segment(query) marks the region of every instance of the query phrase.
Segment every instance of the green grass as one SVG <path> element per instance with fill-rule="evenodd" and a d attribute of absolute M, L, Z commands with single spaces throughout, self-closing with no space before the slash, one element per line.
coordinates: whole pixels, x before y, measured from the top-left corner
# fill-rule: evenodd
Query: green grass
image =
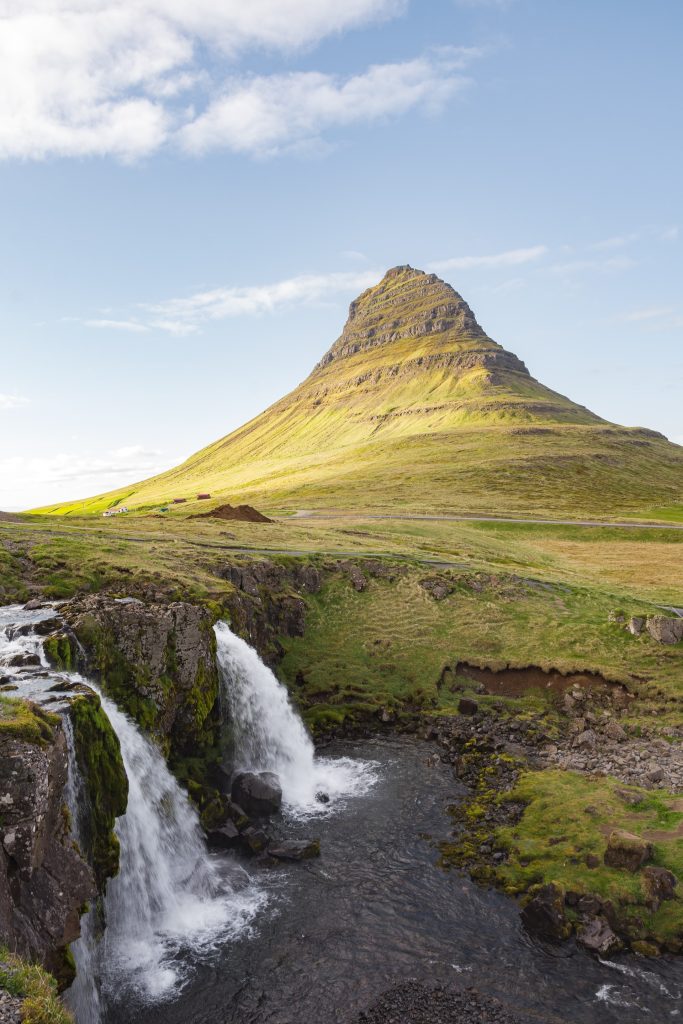
<path fill-rule="evenodd" d="M 40 745 L 44 745 L 52 740 L 54 729 L 59 722 L 59 716 L 47 712 L 37 705 L 24 699 L 0 695 L 0 737 L 13 738 Z"/>
<path fill-rule="evenodd" d="M 613 779 L 588 777 L 567 771 L 523 772 L 516 787 L 508 798 L 527 804 L 519 823 L 498 830 L 495 837 L 497 848 L 507 851 L 509 859 L 496 869 L 497 882 L 510 893 L 526 892 L 535 883 L 553 881 L 565 890 L 581 894 L 592 893 L 612 902 L 635 941 L 648 941 L 680 950 L 683 946 L 683 901 L 680 896 L 671 903 L 664 903 L 654 914 L 647 906 L 642 874 L 606 867 L 603 862 L 609 830 L 620 828 L 646 838 L 651 832 L 670 833 L 670 838 L 657 838 L 651 863 L 670 869 L 679 878 L 683 878 L 683 844 L 676 830 L 683 816 L 671 808 L 672 798 L 664 793 L 641 790 L 634 786 L 625 786 Z M 618 795 L 625 789 L 642 797 L 641 801 L 633 807 Z M 589 868 L 585 860 L 589 854 L 599 859 L 599 868 Z"/>
<path fill-rule="evenodd" d="M 22 1024 L 73 1024 L 73 1016 L 60 1002 L 57 995 L 57 981 L 39 966 L 27 962 L 15 954 L 11 953 L 4 947 L 0 947 L 0 986 L 14 996 L 22 998 L 21 1016 Z"/>

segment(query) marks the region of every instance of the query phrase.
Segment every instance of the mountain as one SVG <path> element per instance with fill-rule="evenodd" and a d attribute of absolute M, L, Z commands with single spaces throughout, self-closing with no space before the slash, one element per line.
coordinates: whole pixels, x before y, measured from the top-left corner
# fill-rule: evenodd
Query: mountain
<path fill-rule="evenodd" d="M 332 507 L 357 510 L 409 510 L 426 513 L 457 511 L 557 515 L 639 514 L 683 500 L 683 450 L 652 430 L 616 426 L 534 380 L 522 361 L 487 336 L 464 299 L 444 281 L 408 266 L 398 266 L 352 302 L 343 332 L 303 383 L 250 422 L 157 477 L 83 502 L 63 504 L 40 511 L 61 514 L 99 511 L 124 502 L 131 509 L 210 492 L 212 497 L 283 509 Z"/>

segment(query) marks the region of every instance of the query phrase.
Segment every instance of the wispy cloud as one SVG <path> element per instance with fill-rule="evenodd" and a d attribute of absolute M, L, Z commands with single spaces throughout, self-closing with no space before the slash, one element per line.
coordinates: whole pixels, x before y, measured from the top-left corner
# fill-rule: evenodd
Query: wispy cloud
<path fill-rule="evenodd" d="M 135 321 L 127 320 L 103 319 L 93 319 L 83 321 L 86 326 L 101 329 L 111 329 L 134 333 L 146 333 L 150 328 L 144 324 Z"/>
<path fill-rule="evenodd" d="M 400 63 L 375 65 L 361 74 L 346 78 L 317 72 L 296 72 L 284 75 L 257 76 L 228 83 L 222 95 L 214 99 L 203 113 L 180 130 L 178 136 L 181 146 L 190 154 L 202 154 L 210 150 L 224 148 L 240 153 L 263 157 L 319 141 L 329 128 L 377 121 L 416 110 L 432 113 L 438 112 L 457 93 L 470 83 L 462 72 L 482 51 L 447 47 L 422 57 Z"/>
<path fill-rule="evenodd" d="M 589 272 L 594 273 L 612 273 L 631 269 L 638 265 L 636 260 L 627 256 L 614 256 L 616 257 L 593 259 L 577 259 L 554 264 L 547 268 L 549 273 L 559 276 L 570 276 Z"/>
<path fill-rule="evenodd" d="M 170 323 L 174 325 L 174 333 L 185 333 L 196 329 L 201 322 L 229 318 L 238 316 L 271 313 L 287 307 L 323 301 L 342 294 L 353 294 L 374 284 L 381 275 L 376 271 L 342 272 L 314 275 L 301 275 L 266 285 L 238 287 L 223 287 L 195 293 L 186 297 L 173 298 L 145 308 L 153 315 L 155 324 Z"/>
<path fill-rule="evenodd" d="M 673 307 L 653 307 L 643 309 L 635 310 L 621 314 L 619 319 L 625 322 L 639 322 L 656 320 L 673 315 L 675 311 Z"/>
<path fill-rule="evenodd" d="M 235 74 L 236 62 L 255 49 L 292 53 L 334 35 L 382 19 L 396 17 L 407 9 L 407 0 L 267 0 L 246 3 L 241 0 L 119 0 L 115 6 L 108 0 L 0 0 L 0 87 L 5 115 L 0 122 L 0 158 L 41 159 L 47 157 L 113 156 L 126 162 L 140 159 L 171 143 L 190 153 L 198 155 L 217 148 L 261 156 L 315 143 L 331 127 L 373 122 L 414 110 L 437 111 L 467 84 L 462 71 L 481 51 L 444 47 L 406 62 L 371 66 L 362 73 L 346 77 L 307 71 L 268 75 Z"/>
<path fill-rule="evenodd" d="M 5 393 L 0 393 L 0 411 L 11 410 L 23 407 L 27 405 L 29 400 L 22 396 Z"/>
<path fill-rule="evenodd" d="M 491 255 L 466 255 L 432 262 L 428 265 L 430 269 L 438 272 L 453 270 L 486 269 L 502 268 L 532 263 L 539 260 L 548 253 L 548 248 L 544 244 L 532 247 L 510 250 Z"/>

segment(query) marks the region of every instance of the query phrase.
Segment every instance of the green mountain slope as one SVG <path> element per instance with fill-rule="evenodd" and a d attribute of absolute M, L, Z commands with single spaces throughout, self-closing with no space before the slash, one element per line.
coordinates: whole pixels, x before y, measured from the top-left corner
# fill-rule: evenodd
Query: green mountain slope
<path fill-rule="evenodd" d="M 98 512 L 125 501 L 131 510 L 209 491 L 214 499 L 246 501 L 271 508 L 337 508 L 363 510 L 410 510 L 428 513 L 456 511 L 566 515 L 646 513 L 650 509 L 683 501 L 683 450 L 651 430 L 614 426 L 532 378 L 522 361 L 487 337 L 462 297 L 437 277 L 403 266 L 390 270 L 380 282 L 353 302 L 344 331 L 304 383 L 250 422 L 189 458 L 185 463 L 161 475 L 109 494 L 40 510 L 52 514 Z"/>

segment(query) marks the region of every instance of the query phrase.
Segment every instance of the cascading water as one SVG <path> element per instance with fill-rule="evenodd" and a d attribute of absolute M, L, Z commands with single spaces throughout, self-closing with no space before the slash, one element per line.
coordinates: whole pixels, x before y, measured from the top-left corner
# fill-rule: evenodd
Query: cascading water
<path fill-rule="evenodd" d="M 233 633 L 224 621 L 215 625 L 218 663 L 224 699 L 232 733 L 234 766 L 237 770 L 272 771 L 280 777 L 285 809 L 294 816 L 305 817 L 331 812 L 346 797 L 366 792 L 376 781 L 375 766 L 371 763 L 345 758 L 316 758 L 313 743 L 301 719 L 291 705 L 286 689 L 248 644 Z M 322 805 L 316 797 L 322 791 L 330 801 Z"/>
<path fill-rule="evenodd" d="M 66 996 L 79 1024 L 94 1024 L 117 1019 L 106 1011 L 127 991 L 142 1001 L 161 998 L 178 986 L 188 950 L 193 958 L 248 931 L 256 912 L 265 904 L 266 895 L 252 884 L 246 872 L 229 857 L 210 857 L 203 839 L 196 811 L 170 772 L 160 752 L 96 685 L 76 673 L 59 673 L 73 683 L 84 683 L 99 694 L 102 706 L 118 738 L 129 784 L 128 809 L 115 825 L 120 844 L 120 873 L 108 882 L 103 904 L 104 932 L 94 909 L 83 917 L 81 938 L 72 945 L 78 977 Z M 18 694 L 55 701 L 50 689 L 55 680 L 43 653 L 42 640 L 31 628 L 55 611 L 28 613 L 17 606 L 0 612 L 0 663 L 5 662 L 17 683 Z M 69 751 L 69 776 L 65 795 L 71 810 L 73 837 L 81 842 L 86 808 L 85 789 L 77 763 L 71 723 L 65 715 L 64 725 Z M 13 658 L 34 655 L 40 666 L 27 663 L 12 669 Z"/>

